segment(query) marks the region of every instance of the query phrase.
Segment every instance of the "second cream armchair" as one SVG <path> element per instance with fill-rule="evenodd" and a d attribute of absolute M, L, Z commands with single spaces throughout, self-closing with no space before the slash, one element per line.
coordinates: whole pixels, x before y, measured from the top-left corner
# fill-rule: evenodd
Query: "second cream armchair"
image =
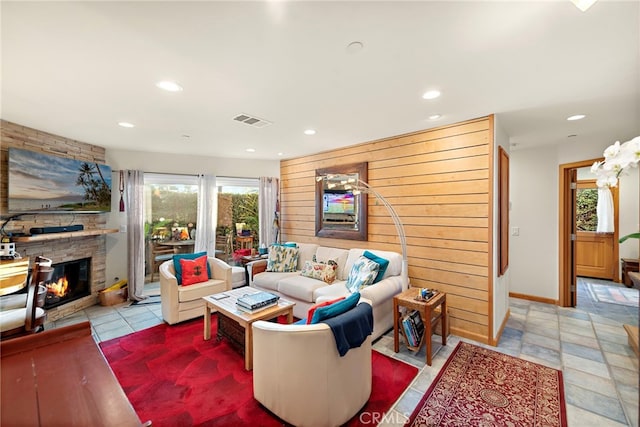
<path fill-rule="evenodd" d="M 161 306 L 163 318 L 168 324 L 173 324 L 198 317 L 203 316 L 204 312 L 204 303 L 202 297 L 230 290 L 232 285 L 232 268 L 222 260 L 209 256 L 208 261 L 211 271 L 212 278 L 205 282 L 184 286 L 178 285 L 173 260 L 166 261 L 159 266 L 161 291 Z"/>

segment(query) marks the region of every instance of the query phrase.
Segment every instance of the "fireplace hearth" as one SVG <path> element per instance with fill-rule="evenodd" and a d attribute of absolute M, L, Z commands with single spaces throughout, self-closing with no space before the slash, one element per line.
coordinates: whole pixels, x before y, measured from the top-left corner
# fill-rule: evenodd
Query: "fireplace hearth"
<path fill-rule="evenodd" d="M 90 295 L 91 277 L 91 257 L 54 264 L 54 272 L 51 280 L 45 283 L 47 291 L 44 308 L 50 309 Z"/>

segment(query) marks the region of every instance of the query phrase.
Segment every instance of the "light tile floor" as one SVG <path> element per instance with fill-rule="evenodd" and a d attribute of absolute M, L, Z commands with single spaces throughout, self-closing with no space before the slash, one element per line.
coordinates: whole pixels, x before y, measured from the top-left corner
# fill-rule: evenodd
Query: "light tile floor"
<path fill-rule="evenodd" d="M 600 284 L 608 282 L 580 278 L 578 282 L 578 304 L 576 308 L 566 308 L 514 298 L 510 299 L 510 317 L 497 347 L 484 346 L 491 349 L 562 370 L 563 374 L 569 427 L 602 426 L 638 426 L 639 382 L 638 359 L 627 344 L 627 335 L 622 327 L 623 323 L 638 325 L 639 314 L 638 308 L 592 301 L 585 287 L 586 280 Z M 379 418 L 381 426 L 401 426 L 412 412 L 459 341 L 476 342 L 450 335 L 445 346 L 441 346 L 439 336 L 434 336 L 435 355 L 431 367 L 425 365 L 425 349 L 416 354 L 402 347 L 399 353 L 393 352 L 393 335 L 391 330 L 374 343 L 374 349 L 418 367 L 420 372 L 387 414 L 371 414 Z M 91 322 L 94 338 L 98 343 L 163 323 L 158 297 L 152 297 L 148 303 L 133 305 L 126 303 L 110 307 L 94 306 L 46 325 L 46 330 L 87 320 Z M 159 295 L 159 282 L 145 285 L 145 294 Z"/>

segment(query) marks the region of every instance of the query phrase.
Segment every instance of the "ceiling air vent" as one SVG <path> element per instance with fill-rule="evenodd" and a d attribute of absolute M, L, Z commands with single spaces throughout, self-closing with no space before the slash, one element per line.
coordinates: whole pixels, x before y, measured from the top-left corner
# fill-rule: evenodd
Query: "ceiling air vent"
<path fill-rule="evenodd" d="M 265 127 L 272 124 L 272 122 L 252 116 L 243 113 L 238 115 L 233 118 L 233 120 L 244 123 L 251 126 L 260 128 Z"/>

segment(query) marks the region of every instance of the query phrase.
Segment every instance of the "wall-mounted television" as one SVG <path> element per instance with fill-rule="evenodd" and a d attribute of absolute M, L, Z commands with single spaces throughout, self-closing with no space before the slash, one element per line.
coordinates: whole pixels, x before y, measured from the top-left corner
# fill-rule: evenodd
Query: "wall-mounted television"
<path fill-rule="evenodd" d="M 8 148 L 8 210 L 12 213 L 61 213 L 65 212 L 88 213 L 96 213 L 107 212 L 111 211 L 111 189 L 112 183 L 111 168 L 103 164 L 78 160 L 16 148 Z"/>
<path fill-rule="evenodd" d="M 347 192 L 329 192 L 325 189 L 323 196 L 323 212 L 327 213 L 348 214 L 353 215 L 355 212 L 355 202 L 353 193 Z"/>

